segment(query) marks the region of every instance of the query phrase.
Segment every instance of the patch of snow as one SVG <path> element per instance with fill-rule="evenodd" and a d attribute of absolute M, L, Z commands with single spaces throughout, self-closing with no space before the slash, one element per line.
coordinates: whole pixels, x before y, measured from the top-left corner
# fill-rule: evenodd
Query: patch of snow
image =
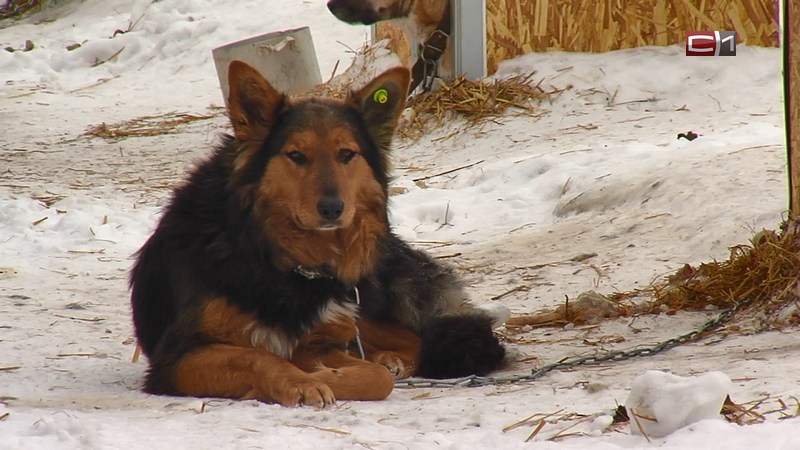
<path fill-rule="evenodd" d="M 625 405 L 630 419 L 631 433 L 655 437 L 664 437 L 683 427 L 706 419 L 719 419 L 722 406 L 730 391 L 731 379 L 722 372 L 710 372 L 703 375 L 691 377 L 683 377 L 660 371 L 648 371 L 635 379 L 632 384 L 630 393 Z"/>

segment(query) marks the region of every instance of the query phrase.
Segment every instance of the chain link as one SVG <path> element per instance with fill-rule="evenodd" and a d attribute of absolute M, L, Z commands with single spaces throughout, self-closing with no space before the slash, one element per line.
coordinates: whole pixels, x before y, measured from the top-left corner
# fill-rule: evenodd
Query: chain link
<path fill-rule="evenodd" d="M 652 356 L 680 345 L 698 340 L 706 333 L 718 328 L 729 321 L 743 308 L 753 301 L 752 297 L 740 302 L 728 309 L 723 311 L 714 319 L 708 321 L 701 327 L 688 333 L 669 339 L 651 347 L 636 348 L 631 350 L 613 351 L 604 354 L 579 357 L 563 360 L 531 370 L 529 374 L 514 375 L 499 377 L 491 377 L 471 376 L 462 378 L 445 380 L 421 378 L 411 378 L 395 381 L 395 388 L 432 388 L 455 387 L 475 387 L 521 383 L 534 381 L 553 371 L 573 368 L 577 366 L 593 365 L 611 361 L 617 362 L 639 357 Z"/>

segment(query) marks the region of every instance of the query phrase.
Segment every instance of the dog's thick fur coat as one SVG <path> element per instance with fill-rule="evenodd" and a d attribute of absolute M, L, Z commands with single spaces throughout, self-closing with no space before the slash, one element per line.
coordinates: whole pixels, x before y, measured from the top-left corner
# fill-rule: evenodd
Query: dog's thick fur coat
<path fill-rule="evenodd" d="M 462 286 L 451 271 L 390 233 L 387 211 L 389 145 L 407 94 L 410 73 L 404 68 L 391 69 L 345 99 L 290 98 L 276 91 L 259 73 L 238 60 L 229 66 L 229 114 L 235 133 L 224 136 L 212 155 L 195 169 L 175 193 L 152 236 L 139 251 L 130 279 L 133 316 L 137 339 L 150 363 L 144 389 L 150 393 L 254 399 L 288 405 L 332 403 L 334 399 L 369 400 L 386 398 L 393 388 L 394 378 L 411 376 L 448 377 L 486 373 L 500 367 L 505 351 L 491 331 L 491 319 L 468 305 Z M 363 347 L 365 359 L 359 358 L 358 344 Z"/>

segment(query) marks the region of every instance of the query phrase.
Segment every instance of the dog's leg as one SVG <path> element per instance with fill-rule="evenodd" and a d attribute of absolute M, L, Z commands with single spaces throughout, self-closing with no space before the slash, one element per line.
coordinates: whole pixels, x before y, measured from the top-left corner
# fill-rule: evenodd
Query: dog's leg
<path fill-rule="evenodd" d="M 388 368 L 397 379 L 406 378 L 415 375 L 421 344 L 419 336 L 409 328 L 398 325 L 371 322 L 367 320 L 359 320 L 358 325 L 368 360 L 378 363 Z"/>
<path fill-rule="evenodd" d="M 331 375 L 332 370 L 321 370 L 314 374 L 305 373 L 286 360 L 264 349 L 248 348 L 220 344 L 212 344 L 192 351 L 182 357 L 175 366 L 174 375 L 174 384 L 179 393 L 191 396 L 203 397 L 208 396 L 241 399 L 256 399 L 268 402 L 275 402 L 290 406 L 299 405 L 311 405 L 322 406 L 333 403 L 335 399 L 334 393 L 323 380 Z"/>
<path fill-rule="evenodd" d="M 413 376 L 416 370 L 421 344 L 421 340 L 411 329 L 398 325 L 382 323 L 377 323 L 359 318 L 357 325 L 354 320 L 348 317 L 340 317 L 339 319 L 323 324 L 318 325 L 311 330 L 301 339 L 296 352 L 297 358 L 319 358 L 329 353 L 332 348 L 344 345 L 353 342 L 358 330 L 366 355 L 367 360 L 384 366 L 398 379 Z M 307 370 L 311 366 L 300 366 Z"/>
<path fill-rule="evenodd" d="M 301 339 L 290 361 L 300 369 L 309 373 L 329 386 L 338 400 L 379 400 L 388 396 L 392 391 L 394 382 L 392 375 L 384 365 L 356 358 L 338 349 L 353 341 L 357 334 L 356 324 L 352 318 L 343 316 L 335 320 L 316 326 Z"/>
<path fill-rule="evenodd" d="M 336 398 L 340 400 L 382 400 L 390 394 L 394 386 L 394 377 L 384 365 L 356 358 L 338 349 L 332 349 L 321 353 L 300 348 L 291 360 L 298 367 L 310 373 L 310 375 L 323 382 L 332 390 Z"/>

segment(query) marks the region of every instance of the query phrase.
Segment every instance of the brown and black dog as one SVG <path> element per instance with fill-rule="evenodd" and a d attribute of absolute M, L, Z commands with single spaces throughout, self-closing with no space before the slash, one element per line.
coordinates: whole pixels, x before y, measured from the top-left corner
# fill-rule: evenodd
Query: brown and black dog
<path fill-rule="evenodd" d="M 140 249 L 130 277 L 133 318 L 138 341 L 150 361 L 144 388 L 150 393 L 252 399 L 291 405 L 325 405 L 337 400 L 383 400 L 392 391 L 395 379 L 414 375 L 441 378 L 488 373 L 502 365 L 505 350 L 493 334 L 489 315 L 465 303 L 467 297 L 453 271 L 404 243 L 391 232 L 388 217 L 389 145 L 405 101 L 410 78 L 407 68 L 390 69 L 344 100 L 310 97 L 292 99 L 274 89 L 254 68 L 236 60 L 229 67 L 229 113 L 234 135 L 225 135 L 210 157 L 195 168 L 181 187 L 177 188 L 154 233 Z"/>

